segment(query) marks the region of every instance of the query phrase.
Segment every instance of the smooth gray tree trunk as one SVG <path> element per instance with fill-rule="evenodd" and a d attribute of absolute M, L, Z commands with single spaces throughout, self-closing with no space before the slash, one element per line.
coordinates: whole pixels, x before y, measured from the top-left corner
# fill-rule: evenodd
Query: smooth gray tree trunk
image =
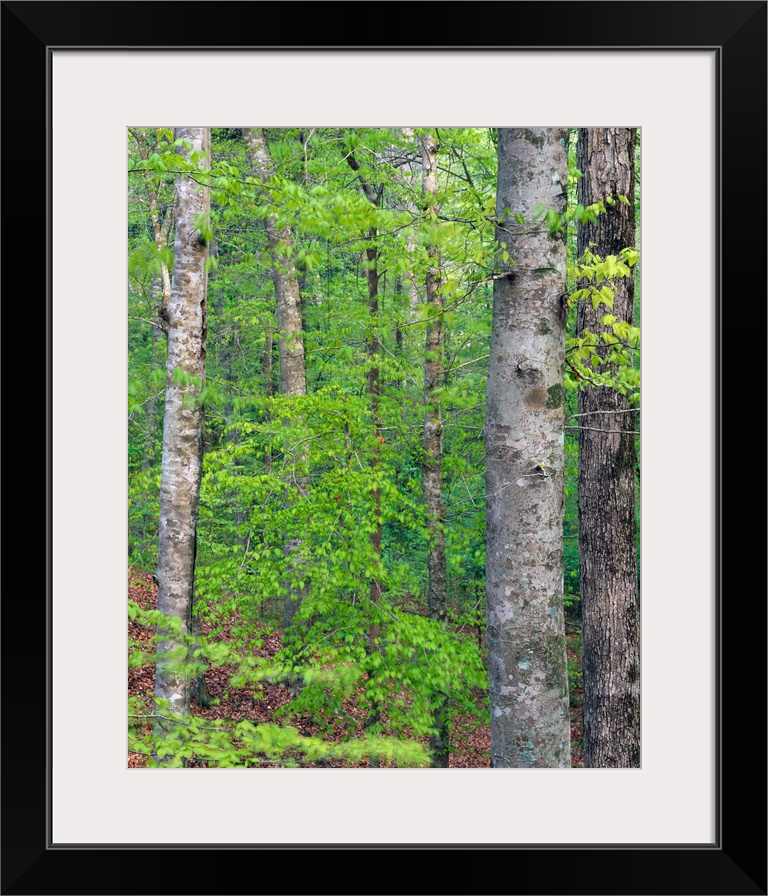
<path fill-rule="evenodd" d="M 274 216 L 266 216 L 265 223 L 272 262 L 272 273 L 275 290 L 278 333 L 278 350 L 281 394 L 289 396 L 306 396 L 307 392 L 300 292 L 297 272 L 293 259 L 293 239 L 289 226 L 280 226 Z M 251 167 L 263 185 L 273 176 L 274 171 L 264 128 L 243 128 L 248 148 Z M 289 629 L 305 595 L 305 589 L 288 584 L 284 604 L 284 629 Z M 303 541 L 295 536 L 287 539 L 284 546 L 288 559 L 298 554 Z M 301 473 L 293 478 L 301 493 L 305 493 L 310 483 L 306 474 Z M 300 452 L 296 459 L 301 467 L 305 464 L 307 452 Z M 268 338 L 267 352 L 271 355 L 271 332 Z M 271 370 L 265 371 L 271 377 Z"/>
<path fill-rule="evenodd" d="M 486 415 L 487 557 L 487 636 L 489 656 L 492 767 L 570 767 L 570 728 L 563 603 L 563 379 L 565 324 L 560 310 L 566 285 L 564 236 L 533 220 L 536 205 L 563 214 L 566 204 L 568 130 L 564 128 L 498 129 L 497 239 L 507 248 L 512 264 L 502 264 L 505 275 L 495 281 Z"/>
<path fill-rule="evenodd" d="M 281 395 L 306 395 L 305 355 L 302 330 L 301 303 L 297 270 L 293 261 L 293 238 L 289 226 L 280 226 L 274 216 L 266 216 L 265 223 L 272 262 L 273 281 L 275 286 L 278 327 L 278 349 L 280 364 Z M 263 184 L 275 174 L 264 130 L 260 128 L 244 129 L 248 145 L 251 167 Z"/>
<path fill-rule="evenodd" d="M 586 767 L 640 767 L 640 685 L 638 582 L 635 509 L 635 415 L 629 412 L 629 400 L 614 388 L 585 386 L 579 393 L 579 468 L 578 491 L 581 606 L 583 626 L 584 754 Z M 610 206 L 595 222 L 578 228 L 578 256 L 587 249 L 603 258 L 635 245 L 635 205 L 634 196 L 636 128 L 592 128 L 578 130 L 577 166 L 583 175 L 577 185 L 578 202 L 587 205 L 621 193 L 630 200 Z M 613 314 L 618 321 L 634 322 L 634 282 L 632 276 L 615 280 Z M 577 332 L 600 333 L 608 329 L 600 323 L 607 309 L 587 301 L 578 305 Z M 601 367 L 601 373 L 618 373 L 615 365 Z M 604 357 L 610 349 L 606 347 L 599 351 Z"/>
<path fill-rule="evenodd" d="M 207 275 L 205 267 L 209 249 L 195 224 L 199 216 L 208 217 L 210 210 L 210 191 L 188 176 L 180 175 L 176 187 L 176 229 L 173 276 L 167 311 L 167 330 L 168 346 L 160 498 L 158 585 L 158 607 L 165 615 L 180 620 L 182 637 L 190 633 L 192 617 L 195 555 L 202 459 L 203 408 L 197 399 L 205 381 Z M 156 698 L 169 701 L 171 714 L 188 713 L 190 700 L 190 681 L 173 656 L 180 646 L 179 640 L 170 636 L 159 644 L 156 665 Z M 175 137 L 190 140 L 193 150 L 210 155 L 210 128 L 183 127 L 175 129 Z"/>
<path fill-rule="evenodd" d="M 441 276 L 439 247 L 430 243 L 427 248 L 429 263 L 426 279 L 426 301 L 429 319 L 426 332 L 424 371 L 425 418 L 423 436 L 422 489 L 425 503 L 429 536 L 428 557 L 428 585 L 427 592 L 429 617 L 444 626 L 446 619 L 446 599 L 447 581 L 444 509 L 442 497 L 443 425 L 440 391 L 444 381 L 443 298 L 440 292 Z M 426 204 L 426 218 L 428 222 L 437 222 L 437 169 L 438 145 L 434 133 L 424 133 L 420 138 L 422 150 L 423 188 Z M 447 768 L 449 763 L 449 742 L 447 718 L 447 695 L 443 695 L 440 704 L 433 712 L 432 723 L 437 732 L 430 735 L 431 767 Z"/>

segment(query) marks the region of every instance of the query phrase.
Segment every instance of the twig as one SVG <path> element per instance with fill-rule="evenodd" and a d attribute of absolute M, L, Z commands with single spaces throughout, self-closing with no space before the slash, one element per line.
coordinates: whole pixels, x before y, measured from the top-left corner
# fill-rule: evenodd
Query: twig
<path fill-rule="evenodd" d="M 449 368 L 449 372 L 453 372 L 465 366 L 484 360 L 488 359 L 491 355 L 487 355 L 481 357 L 464 362 L 454 367 Z"/>
<path fill-rule="evenodd" d="M 162 330 L 163 328 L 161 319 L 158 319 L 153 321 L 145 318 L 133 315 L 129 315 L 129 319 L 144 322 L 152 326 Z"/>
<path fill-rule="evenodd" d="M 564 429 L 576 429 L 586 431 L 591 431 L 600 432 L 608 434 L 629 434 L 640 435 L 640 431 L 620 430 L 605 430 L 597 428 L 577 426 L 565 426 Z"/>
<path fill-rule="evenodd" d="M 619 410 L 602 410 L 580 413 L 569 415 L 567 419 L 600 414 L 610 415 L 608 414 L 622 414 L 639 412 L 640 408 L 634 408 Z"/>

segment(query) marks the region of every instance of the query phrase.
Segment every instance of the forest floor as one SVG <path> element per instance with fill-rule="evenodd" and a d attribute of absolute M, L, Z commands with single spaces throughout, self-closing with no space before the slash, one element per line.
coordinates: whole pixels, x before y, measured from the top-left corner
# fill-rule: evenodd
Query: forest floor
<path fill-rule="evenodd" d="M 247 720 L 255 724 L 271 723 L 286 724 L 275 713 L 292 698 L 285 685 L 262 682 L 237 689 L 229 684 L 232 666 L 210 667 L 206 673 L 206 684 L 210 697 L 217 701 L 216 705 L 201 708 L 194 699 L 191 708 L 193 715 L 208 719 L 226 719 L 232 722 Z M 477 768 L 490 767 L 490 725 L 478 726 L 476 720 L 458 718 L 455 722 L 450 748 L 450 768 Z M 581 643 L 580 623 L 569 619 L 566 624 L 569 677 L 571 684 L 571 721 L 572 767 L 583 767 L 583 730 L 580 647 Z M 151 575 L 132 568 L 129 572 L 129 598 L 143 609 L 157 609 L 157 587 L 153 584 Z M 154 666 L 148 665 L 128 670 L 128 696 L 149 697 L 154 693 Z M 256 655 L 272 658 L 282 646 L 279 631 L 267 635 Z M 134 622 L 129 622 L 129 638 L 139 642 L 147 642 L 152 634 L 148 629 Z M 305 718 L 289 722 L 304 735 L 319 735 L 318 729 Z M 346 708 L 349 715 L 358 720 L 356 733 L 362 735 L 364 720 L 358 707 L 350 705 Z M 129 752 L 128 767 L 146 767 L 146 757 Z M 349 762 L 329 760 L 318 764 L 324 767 L 352 767 Z M 232 641 L 226 629 L 222 634 L 211 636 L 210 641 Z M 342 740 L 341 726 L 338 732 L 321 734 L 325 739 Z M 190 762 L 189 768 L 207 767 L 203 760 Z M 210 635 L 210 626 L 203 623 L 203 635 Z M 482 704 L 482 695 L 477 693 L 478 704 Z M 368 763 L 362 762 L 353 767 L 365 767 Z"/>

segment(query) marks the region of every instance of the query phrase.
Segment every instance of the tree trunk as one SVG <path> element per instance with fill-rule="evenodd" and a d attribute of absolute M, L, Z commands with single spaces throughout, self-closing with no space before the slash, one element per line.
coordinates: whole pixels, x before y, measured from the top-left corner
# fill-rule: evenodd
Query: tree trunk
<path fill-rule="evenodd" d="M 486 415 L 487 557 L 487 634 L 489 657 L 492 767 L 570 767 L 570 729 L 563 604 L 563 377 L 565 324 L 561 314 L 561 298 L 565 290 L 565 243 L 562 232 L 550 234 L 546 226 L 533 220 L 535 205 L 563 214 L 566 203 L 568 130 L 563 128 L 498 129 L 497 238 L 506 248 L 513 263 L 495 283 Z"/>
<path fill-rule="evenodd" d="M 424 391 L 425 417 L 423 437 L 422 487 L 426 510 L 429 535 L 427 600 L 429 617 L 444 626 L 446 618 L 446 596 L 447 582 L 444 513 L 442 494 L 443 427 L 440 391 L 443 384 L 443 299 L 440 293 L 440 252 L 438 246 L 431 242 L 427 248 L 429 263 L 426 279 L 426 292 L 429 320 L 427 327 L 424 365 L 425 379 Z M 424 134 L 421 138 L 423 169 L 423 190 L 428 206 L 426 210 L 428 224 L 435 226 L 437 218 L 437 141 L 433 134 Z M 430 737 L 431 767 L 448 767 L 449 747 L 447 720 L 447 695 L 439 695 L 439 705 L 434 709 L 432 722 L 435 732 Z"/>
<path fill-rule="evenodd" d="M 273 375 L 273 329 L 271 325 L 267 325 L 265 332 L 265 346 L 262 366 L 262 370 L 264 381 L 264 393 L 266 398 L 272 398 L 274 394 Z M 266 471 L 271 472 L 272 468 L 273 455 L 271 446 L 267 446 L 264 463 Z M 284 599 L 284 625 L 285 623 L 285 601 Z"/>
<path fill-rule="evenodd" d="M 380 446 L 384 441 L 379 411 L 379 405 L 381 394 L 378 327 L 379 307 L 378 232 L 377 227 L 370 227 L 368 234 L 368 247 L 365 251 L 368 294 L 369 328 L 367 336 L 368 358 L 367 388 L 374 440 L 374 445 L 371 462 L 371 469 L 376 470 L 380 462 Z M 363 175 L 360 164 L 351 151 L 347 157 L 348 164 L 357 175 L 364 194 L 374 207 L 380 207 L 383 193 L 383 187 L 374 188 Z M 381 492 L 377 489 L 372 492 L 376 525 L 371 537 L 371 543 L 377 556 L 381 555 Z M 370 585 L 370 599 L 375 602 L 381 595 L 381 582 L 372 578 Z"/>
<path fill-rule="evenodd" d="M 166 332 L 166 320 L 171 291 L 171 281 L 169 269 L 163 256 L 168 240 L 173 220 L 173 212 L 171 208 L 167 208 L 161 225 L 159 198 L 153 182 L 152 174 L 148 169 L 145 174 L 154 239 L 160 261 L 160 278 L 153 277 L 151 292 L 155 305 L 156 322 L 152 325 L 152 369 L 154 370 L 157 343 L 161 334 Z M 155 441 L 158 425 L 157 401 L 153 393 L 148 402 L 146 420 L 146 433 L 148 449 L 145 454 L 143 469 L 148 469 L 154 466 L 156 456 Z M 141 129 L 129 129 L 136 142 L 142 160 L 147 161 L 150 155 L 145 132 Z"/>
<path fill-rule="evenodd" d="M 378 251 L 375 245 L 365 251 L 369 266 L 367 274 L 369 297 L 369 314 L 368 355 L 369 365 L 367 379 L 367 390 L 369 397 L 372 427 L 375 439 L 370 467 L 375 471 L 379 466 L 381 455 L 381 445 L 384 440 L 379 408 L 381 393 L 379 358 L 378 318 L 379 314 L 378 292 L 379 278 L 377 263 Z M 370 539 L 375 553 L 379 558 L 381 554 L 382 527 L 381 522 L 381 489 L 374 489 L 372 493 L 375 527 Z M 381 595 L 381 583 L 375 577 L 370 584 L 370 599 L 375 602 Z M 374 241 L 377 237 L 377 230 L 373 227 L 369 233 L 369 240 Z"/>
<path fill-rule="evenodd" d="M 176 230 L 173 277 L 167 312 L 168 348 L 160 498 L 158 589 L 158 609 L 181 622 L 181 638 L 168 637 L 158 645 L 155 696 L 170 703 L 167 713 L 181 714 L 189 712 L 190 692 L 189 681 L 174 655 L 182 647 L 184 636 L 190 633 L 193 606 L 194 568 L 202 458 L 203 409 L 197 399 L 205 380 L 207 277 L 205 267 L 208 249 L 196 226 L 197 216 L 208 217 L 210 210 L 209 192 L 190 177 L 181 174 L 176 185 Z M 177 128 L 174 136 L 190 141 L 194 151 L 210 154 L 210 128 Z"/>
<path fill-rule="evenodd" d="M 191 683 L 191 696 L 196 700 L 199 707 L 204 708 L 213 705 L 213 700 L 208 690 L 205 676 L 205 672 L 203 669 Z M 193 612 L 191 626 L 191 634 L 196 639 L 202 638 L 202 625 L 199 617 Z"/>
<path fill-rule="evenodd" d="M 158 195 L 154 184 L 151 170 L 146 170 L 145 175 L 150 207 L 150 214 L 155 242 L 159 254 L 165 249 L 170 231 L 173 215 L 170 209 L 166 211 L 165 217 L 161 225 Z M 162 298 L 156 308 L 159 316 L 162 321 L 167 310 L 171 289 L 171 279 L 168 267 L 161 253 L 160 258 L 160 264 L 162 283 Z M 150 156 L 150 151 L 144 131 L 140 129 L 130 129 L 131 134 L 137 142 L 141 159 L 146 162 Z"/>
<path fill-rule="evenodd" d="M 380 345 L 378 336 L 379 314 L 378 228 L 370 227 L 368 234 L 368 246 L 365 253 L 368 294 L 369 329 L 366 337 L 368 353 L 367 390 L 374 441 L 370 464 L 372 470 L 377 471 L 381 457 L 381 445 L 384 441 L 379 409 L 381 390 L 379 358 Z M 383 187 L 374 188 L 366 179 L 354 154 L 350 152 L 347 157 L 348 164 L 357 175 L 364 194 L 374 207 L 380 207 L 383 194 Z M 381 520 L 381 489 L 374 489 L 371 494 L 373 506 L 374 527 L 370 539 L 374 554 L 377 558 L 381 556 L 382 529 Z M 376 603 L 382 595 L 381 583 L 376 576 L 370 580 L 369 597 L 372 603 Z M 369 654 L 378 650 L 376 642 L 380 634 L 378 626 L 374 624 L 369 628 L 369 641 L 367 649 Z M 366 730 L 378 724 L 380 717 L 380 708 L 375 702 L 365 723 Z M 370 757 L 369 762 L 370 767 L 379 767 L 379 757 Z"/>
<path fill-rule="evenodd" d="M 293 240 L 289 226 L 279 227 L 275 217 L 267 216 L 265 223 L 272 260 L 272 272 L 276 298 L 276 312 L 278 328 L 278 349 L 280 372 L 281 395 L 306 396 L 307 392 L 299 283 L 293 259 Z M 264 129 L 247 127 L 244 131 L 248 146 L 251 166 L 263 184 L 273 176 L 273 167 Z M 304 590 L 289 583 L 284 601 L 284 629 L 289 629 L 305 595 Z M 300 551 L 302 543 L 301 538 L 291 537 L 284 544 L 286 555 L 289 559 Z M 305 494 L 310 480 L 304 472 L 294 477 L 301 494 Z M 302 467 L 306 462 L 306 451 L 300 451 L 297 460 Z M 267 347 L 271 350 L 271 333 Z"/>
<path fill-rule="evenodd" d="M 369 296 L 369 318 L 368 353 L 369 365 L 367 379 L 367 391 L 369 396 L 371 419 L 375 440 L 370 465 L 374 473 L 380 462 L 381 452 L 380 445 L 384 441 L 379 410 L 381 392 L 380 383 L 378 324 L 379 307 L 378 302 L 378 292 L 379 276 L 377 264 L 378 252 L 376 247 L 377 229 L 372 227 L 368 235 L 372 245 L 366 250 L 368 265 L 367 276 Z M 372 494 L 374 526 L 370 539 L 375 556 L 381 557 L 382 528 L 381 519 L 381 489 L 373 489 Z M 381 583 L 377 576 L 370 580 L 369 597 L 372 603 L 376 603 L 382 595 Z M 377 640 L 380 633 L 378 625 L 372 624 L 369 630 L 368 654 L 378 651 Z M 366 731 L 380 722 L 380 707 L 375 703 L 365 723 Z M 370 767 L 379 767 L 380 762 L 378 757 L 370 757 L 369 762 Z"/>
<path fill-rule="evenodd" d="M 630 407 L 627 398 L 614 388 L 585 386 L 578 394 L 578 410 L 580 415 L 578 496 L 581 600 L 583 627 L 584 745 L 585 767 L 640 767 L 640 696 L 638 583 L 635 510 L 635 415 L 627 412 Z M 618 201 L 594 222 L 578 228 L 578 256 L 588 248 L 603 259 L 635 244 L 635 210 L 634 197 L 636 129 L 625 128 L 579 129 L 576 166 L 584 173 L 578 184 L 578 199 L 584 206 L 620 193 L 629 199 L 628 205 Z M 634 285 L 632 276 L 615 280 L 613 314 L 618 321 L 634 322 Z M 579 305 L 576 333 L 588 330 L 594 334 L 607 330 L 600 322 L 607 309 L 584 302 Z M 602 373 L 618 373 L 615 365 L 600 367 Z M 603 356 L 610 350 L 600 349 Z"/>

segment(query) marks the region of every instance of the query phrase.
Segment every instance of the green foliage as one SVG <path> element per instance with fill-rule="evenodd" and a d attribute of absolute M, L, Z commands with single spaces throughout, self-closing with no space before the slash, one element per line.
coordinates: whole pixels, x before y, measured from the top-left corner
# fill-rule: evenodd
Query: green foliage
<path fill-rule="evenodd" d="M 601 320 L 604 330 L 598 334 L 584 329 L 579 337 L 571 336 L 566 343 L 567 369 L 563 379 L 566 389 L 590 386 L 606 386 L 626 395 L 633 404 L 639 401 L 639 371 L 636 360 L 640 345 L 640 329 L 627 321 L 617 320 L 613 314 L 605 313 Z M 627 247 L 616 256 L 610 255 L 604 259 L 588 250 L 578 262 L 569 265 L 569 279 L 582 285 L 569 293 L 568 302 L 573 308 L 580 302 L 589 301 L 595 311 L 602 305 L 609 311 L 613 308 L 614 294 L 610 284 L 619 279 L 633 276 L 633 269 L 639 259 L 638 249 Z"/>
<path fill-rule="evenodd" d="M 163 700 L 153 709 L 137 698 L 129 698 L 128 752 L 146 757 L 148 767 L 181 768 L 191 761 L 204 762 L 207 767 L 225 768 L 270 766 L 299 767 L 304 763 L 337 760 L 358 763 L 365 759 L 374 759 L 402 767 L 425 767 L 428 763 L 428 756 L 423 746 L 416 742 L 368 735 L 350 741 L 334 742 L 300 734 L 296 728 L 269 723 L 257 724 L 247 720 L 229 723 L 219 719 L 209 721 L 192 715 L 173 715 Z"/>
<path fill-rule="evenodd" d="M 297 625 L 277 659 L 285 664 L 282 674 L 297 676 L 304 684 L 299 696 L 286 711 L 295 716 L 308 715 L 319 722 L 329 725 L 345 714 L 344 705 L 349 701 L 371 714 L 384 707 L 376 722 L 369 727 L 369 732 L 422 737 L 432 732 L 432 711 L 448 697 L 450 714 L 478 712 L 473 699 L 473 688 L 487 689 L 487 678 L 481 657 L 475 644 L 417 613 L 409 613 L 384 600 L 373 603 L 366 599 L 350 602 L 315 600 L 312 592 L 297 615 Z M 302 631 L 301 621 L 308 623 L 308 631 Z"/>
<path fill-rule="evenodd" d="M 482 649 L 485 579 L 485 476 L 483 432 L 494 279 L 516 264 L 497 239 L 496 224 L 517 232 L 542 226 L 567 232 L 570 247 L 578 222 L 598 221 L 623 195 L 584 208 L 575 201 L 575 151 L 569 149 L 569 202 L 565 216 L 538 207 L 530 219 L 508 212 L 496 222 L 496 132 L 473 128 L 435 129 L 441 150 L 435 215 L 422 190 L 420 128 L 267 128 L 274 173 L 264 184 L 252 170 L 240 128 L 214 129 L 211 158 L 185 158 L 168 127 L 132 132 L 129 138 L 129 384 L 129 558 L 141 569 L 156 569 L 166 346 L 159 315 L 163 268 L 172 269 L 174 183 L 185 175 L 211 191 L 211 214 L 195 224 L 209 245 L 206 383 L 172 370 L 171 381 L 185 389 L 186 407 L 204 407 L 204 456 L 196 558 L 196 611 L 215 637 L 225 629 L 242 645 L 236 653 L 215 642 L 180 639 L 179 660 L 188 676 L 211 664 L 233 666 L 232 688 L 244 682 L 290 680 L 298 693 L 285 709 L 285 718 L 308 718 L 349 738 L 342 746 L 315 743 L 290 729 L 183 720 L 156 743 L 155 707 L 137 707 L 131 748 L 149 755 L 167 750 L 171 765 L 195 758 L 220 766 L 297 763 L 342 757 L 351 762 L 378 752 L 399 765 L 422 765 L 426 755 L 416 741 L 430 734 L 431 711 L 447 697 L 450 717 L 488 711 L 474 699 L 487 685 Z M 631 248 L 603 259 L 590 252 L 568 266 L 570 330 L 580 301 L 603 311 L 601 331 L 567 340 L 564 414 L 576 414 L 576 391 L 586 383 L 615 387 L 637 402 L 639 330 L 611 315 L 616 281 L 635 273 L 637 251 Z M 427 331 L 438 323 L 443 327 L 445 381 L 438 392 L 443 420 L 443 494 L 448 574 L 448 622 L 443 628 L 424 616 L 428 535 L 421 485 L 424 417 L 424 347 Z M 299 280 L 308 395 L 281 396 L 273 269 L 276 265 Z M 565 606 L 576 613 L 579 578 L 576 494 L 576 433 L 565 430 Z M 284 597 L 298 591 L 306 595 L 282 652 L 269 664 L 256 655 L 271 626 L 280 629 Z M 425 287 L 431 246 L 440 251 L 442 312 L 427 304 Z M 369 386 L 373 337 L 378 341 L 380 437 L 373 427 Z M 264 223 L 267 218 L 292 234 L 291 251 L 271 252 Z M 368 277 L 374 249 L 379 280 L 378 313 L 372 316 L 368 303 Z M 153 645 L 144 642 L 131 652 L 131 664 L 151 662 Z M 354 718 L 370 714 L 366 737 L 354 736 Z M 157 249 L 155 223 L 168 230 L 165 249 Z M 361 189 L 361 177 L 381 200 L 373 204 Z M 371 581 L 379 584 L 382 597 L 371 603 Z M 381 525 L 380 554 L 370 539 Z M 135 616 L 151 627 L 164 620 Z"/>
<path fill-rule="evenodd" d="M 329 759 L 339 759 L 358 762 L 365 758 L 381 759 L 402 766 L 422 766 L 428 764 L 428 757 L 422 745 L 408 739 L 378 736 L 378 732 L 371 730 L 363 737 L 336 742 L 301 735 L 294 727 L 252 723 L 244 719 L 237 723 L 174 714 L 167 700 L 130 697 L 128 751 L 148 757 L 149 767 L 180 767 L 188 760 L 205 760 L 209 767 L 232 767 L 277 764 L 287 767 Z M 128 619 L 143 626 L 156 629 L 156 633 L 146 641 L 129 641 L 128 669 L 155 663 L 157 646 L 172 641 L 175 647 L 164 651 L 163 660 L 168 670 L 191 679 L 202 673 L 208 665 L 240 664 L 239 670 L 233 677 L 233 686 L 241 686 L 246 680 L 261 680 L 286 673 L 287 668 L 282 658 L 273 663 L 260 661 L 250 653 L 247 662 L 227 644 L 185 634 L 180 619 L 166 616 L 159 611 L 142 609 L 133 601 L 128 602 Z M 307 680 L 316 683 L 312 670 L 306 670 Z"/>

